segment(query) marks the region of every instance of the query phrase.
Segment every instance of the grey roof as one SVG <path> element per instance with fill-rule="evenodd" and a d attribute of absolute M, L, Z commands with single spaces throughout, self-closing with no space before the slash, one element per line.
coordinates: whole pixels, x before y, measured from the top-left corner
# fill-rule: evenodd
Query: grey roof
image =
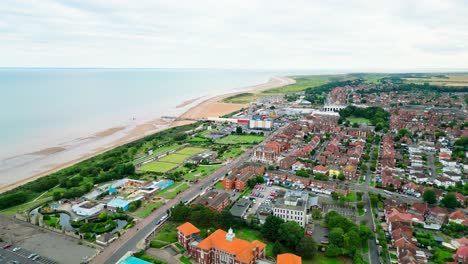
<path fill-rule="evenodd" d="M 230 210 L 230 213 L 234 216 L 239 217 L 243 217 L 252 204 L 252 201 L 249 199 L 239 199 L 232 207 Z"/>

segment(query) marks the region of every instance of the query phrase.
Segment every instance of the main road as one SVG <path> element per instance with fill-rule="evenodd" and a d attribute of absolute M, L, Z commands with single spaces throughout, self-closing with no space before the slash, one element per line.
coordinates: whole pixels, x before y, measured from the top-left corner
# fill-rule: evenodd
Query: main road
<path fill-rule="evenodd" d="M 89 263 L 102 264 L 115 264 L 128 252 L 136 249 L 137 244 L 153 231 L 162 217 L 166 215 L 169 210 L 174 206 L 178 204 L 182 201 L 191 200 L 199 195 L 206 188 L 214 184 L 215 180 L 213 179 L 221 179 L 232 169 L 241 165 L 248 160 L 255 148 L 252 148 L 234 160 L 203 179 L 175 197 L 159 208 L 146 218 L 136 223 L 134 227 L 125 232 L 122 236 L 107 247 Z M 281 130 L 281 128 L 276 131 L 265 138 L 264 142 L 268 141 Z"/>

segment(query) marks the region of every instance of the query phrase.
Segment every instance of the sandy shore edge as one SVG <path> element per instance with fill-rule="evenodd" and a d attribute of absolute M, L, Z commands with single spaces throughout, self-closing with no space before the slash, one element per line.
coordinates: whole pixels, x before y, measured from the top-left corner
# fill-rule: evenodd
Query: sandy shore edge
<path fill-rule="evenodd" d="M 224 115 L 240 109 L 249 104 L 233 104 L 220 102 L 225 98 L 247 92 L 259 93 L 263 91 L 295 83 L 295 80 L 287 77 L 272 77 L 266 82 L 261 84 L 245 87 L 236 92 L 232 92 L 217 96 L 212 97 L 205 100 L 191 108 L 181 115 L 174 121 L 170 122 L 160 119 L 155 119 L 140 125 L 134 128 L 123 137 L 116 140 L 110 145 L 96 149 L 82 156 L 67 162 L 56 164 L 40 172 L 34 174 L 27 178 L 22 179 L 12 184 L 4 185 L 0 187 L 0 193 L 13 189 L 24 184 L 78 163 L 107 151 L 134 141 L 169 128 L 183 125 L 193 123 L 190 119 L 197 119 Z M 34 152 L 34 154 L 41 155 L 53 155 L 66 150 L 58 147 L 52 147 Z M 94 134 L 95 137 L 107 137 L 124 129 L 121 127 L 113 127 Z M 196 98 L 182 103 L 179 107 L 188 105 L 200 98 Z"/>

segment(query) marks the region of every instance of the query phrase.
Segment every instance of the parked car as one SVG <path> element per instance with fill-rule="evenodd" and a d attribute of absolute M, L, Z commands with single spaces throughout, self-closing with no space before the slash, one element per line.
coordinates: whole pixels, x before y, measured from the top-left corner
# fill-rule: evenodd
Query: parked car
<path fill-rule="evenodd" d="M 21 248 L 22 247 L 17 247 L 15 248 L 11 251 L 15 252 L 20 250 Z"/>

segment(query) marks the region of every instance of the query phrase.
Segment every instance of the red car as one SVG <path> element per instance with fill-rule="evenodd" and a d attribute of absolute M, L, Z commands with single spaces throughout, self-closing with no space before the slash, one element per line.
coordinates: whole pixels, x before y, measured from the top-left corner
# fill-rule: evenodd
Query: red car
<path fill-rule="evenodd" d="M 11 247 L 12 245 L 13 244 L 8 244 L 4 246 L 3 245 L 3 249 L 6 249 Z"/>

